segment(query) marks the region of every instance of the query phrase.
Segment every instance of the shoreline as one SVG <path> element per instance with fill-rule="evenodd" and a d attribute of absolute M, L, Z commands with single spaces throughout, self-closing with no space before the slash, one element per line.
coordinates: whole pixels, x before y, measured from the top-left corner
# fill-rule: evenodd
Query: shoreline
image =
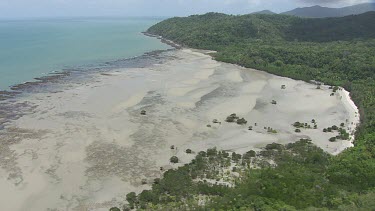
<path fill-rule="evenodd" d="M 316 145 L 331 153 L 344 142 L 329 143 L 328 138 L 332 135 L 322 133 L 321 128 L 339 123 L 347 118 L 347 108 L 339 97 L 330 97 L 328 89 L 317 90 L 315 85 L 269 74 L 265 72 L 216 61 L 202 50 L 183 49 L 160 52 L 147 58 L 144 64 L 93 72 L 77 83 L 70 81 L 59 85 L 55 92 L 45 91 L 15 98 L 9 109 L 17 102 L 27 102 L 25 114 L 4 124 L 5 128 L 1 130 L 0 137 L 4 140 L 0 162 L 3 168 L 0 173 L 6 180 L 0 182 L 5 198 L 0 201 L 9 210 L 22 210 L 27 207 L 36 210 L 58 206 L 70 209 L 96 202 L 124 201 L 123 192 L 138 192 L 150 186 L 152 179 L 161 176 L 160 166 L 165 170 L 177 166 L 169 163 L 169 158 L 174 155 L 180 157 L 181 165 L 190 161 L 195 156 L 184 152 L 189 148 L 195 152 L 216 146 L 221 149 L 241 153 L 253 149 L 257 150 L 270 143 L 288 143 L 310 136 Z M 294 132 L 293 122 L 298 121 L 309 122 L 313 118 L 318 120 L 319 130 L 306 129 L 299 134 Z M 249 121 L 245 126 L 225 122 L 226 116 L 235 113 Z M 263 127 L 273 127 L 278 133 L 269 133 Z M 142 110 L 148 111 L 146 116 L 139 115 Z M 10 199 L 17 199 L 17 204 L 10 204 Z M 212 123 L 213 119 L 218 119 L 222 124 Z M 319 105 L 319 101 L 325 101 L 327 105 Z M 276 100 L 278 105 L 272 105 L 271 100 Z M 249 125 L 255 126 L 252 131 L 248 130 Z M 287 88 L 284 90 L 279 87 L 285 84 Z M 175 144 L 175 149 L 169 149 Z"/>
<path fill-rule="evenodd" d="M 330 154 L 335 155 L 337 155 L 349 148 L 354 147 L 355 135 L 357 129 L 360 125 L 360 117 L 359 110 L 357 106 L 353 100 L 351 99 L 350 92 L 349 92 L 342 87 L 339 87 L 342 92 L 343 92 L 344 98 L 346 100 L 343 100 L 344 104 L 347 104 L 348 108 L 353 110 L 354 114 L 349 122 L 350 122 L 351 126 L 352 127 L 348 128 L 350 136 L 349 143 L 344 143 L 333 152 Z M 184 49 L 183 45 L 178 44 L 171 40 L 167 39 L 162 36 L 146 32 L 142 32 L 145 36 L 154 37 L 160 40 L 164 43 L 176 48 L 177 49 Z M 273 75 L 277 76 L 294 80 L 301 81 L 308 83 L 313 84 L 311 80 L 309 81 L 300 80 L 291 78 L 285 76 L 273 74 L 263 70 L 256 70 L 259 71 L 264 72 Z M 213 56 L 212 57 L 209 53 L 215 53 L 215 51 L 195 49 L 192 49 L 201 52 L 207 51 L 208 53 L 204 53 L 204 54 L 209 56 L 214 60 L 216 61 Z M 231 63 L 227 63 L 225 64 L 230 64 L 238 67 L 251 70 L 253 68 L 248 68 L 237 64 Z M 187 49 L 191 49 L 192 48 L 185 48 Z M 331 86 L 329 85 L 324 85 L 327 86 Z M 217 61 L 220 62 L 222 61 Z M 224 63 L 226 62 L 221 62 Z"/>
<path fill-rule="evenodd" d="M 161 42 L 166 44 L 176 49 L 182 49 L 183 47 L 179 44 L 176 43 L 172 41 L 162 37 L 162 36 L 155 35 L 147 32 L 142 32 L 143 35 L 150 37 L 156 38 L 160 40 Z"/>
<path fill-rule="evenodd" d="M 352 116 L 351 117 L 348 122 L 350 125 L 348 129 L 350 136 L 349 143 L 345 144 L 344 144 L 336 151 L 331 154 L 336 155 L 337 155 L 349 148 L 354 147 L 355 135 L 357 129 L 360 125 L 360 117 L 359 110 L 350 96 L 350 92 L 349 92 L 342 87 L 340 87 L 341 91 L 343 95 L 342 101 L 347 107 L 353 111 L 350 116 Z"/>

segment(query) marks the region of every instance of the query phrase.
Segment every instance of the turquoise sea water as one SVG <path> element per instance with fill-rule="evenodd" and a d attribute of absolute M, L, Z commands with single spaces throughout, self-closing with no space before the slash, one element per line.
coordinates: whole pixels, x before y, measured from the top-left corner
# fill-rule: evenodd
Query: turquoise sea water
<path fill-rule="evenodd" d="M 96 18 L 81 18 L 79 19 L 59 19 L 0 21 L 0 90 L 7 90 L 9 86 L 32 80 L 33 78 L 41 76 L 53 71 L 58 71 L 64 68 L 92 64 L 137 56 L 150 51 L 171 48 L 154 38 L 147 37 L 140 33 L 161 20 L 148 18 L 131 18 L 133 19 L 111 18 L 102 19 Z"/>

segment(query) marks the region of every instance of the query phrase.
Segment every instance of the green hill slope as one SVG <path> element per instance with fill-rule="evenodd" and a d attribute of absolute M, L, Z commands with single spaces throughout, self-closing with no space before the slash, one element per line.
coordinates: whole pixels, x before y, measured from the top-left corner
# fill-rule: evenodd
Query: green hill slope
<path fill-rule="evenodd" d="M 375 66 L 375 13 L 370 13 L 339 18 L 317 19 L 305 19 L 283 15 L 255 15 L 233 16 L 223 14 L 211 13 L 204 15 L 168 19 L 150 28 L 148 32 L 174 41 L 189 47 L 216 50 L 214 59 L 262 70 L 275 74 L 308 81 L 315 80 L 344 87 L 351 92 L 351 96 L 359 108 L 361 116 L 361 124 L 356 135 L 355 147 L 346 150 L 337 156 L 331 156 L 311 144 L 310 140 L 302 140 L 296 143 L 283 146 L 276 144 L 267 145 L 264 151 L 257 153 L 250 151 L 244 155 L 232 154 L 211 149 L 199 152 L 192 162 L 175 170 L 165 172 L 163 178 L 155 180 L 151 190 L 146 190 L 137 196 L 134 192 L 126 196 L 130 205 L 141 209 L 154 210 L 375 210 Z M 228 174 L 226 169 L 234 162 L 239 168 L 230 170 L 240 175 L 235 181 L 235 187 L 230 187 L 211 182 Z M 263 161 L 273 160 L 276 165 L 272 166 Z M 259 168 L 251 169 L 249 163 Z"/>
<path fill-rule="evenodd" d="M 308 41 L 317 41 L 322 42 L 326 41 L 345 40 L 368 38 L 375 38 L 375 12 L 369 12 L 364 14 L 339 18 L 315 19 L 309 19 L 283 15 L 275 15 L 255 14 L 239 16 L 235 16 L 216 13 L 210 13 L 198 16 L 192 16 L 185 18 L 174 18 L 166 20 L 151 27 L 147 32 L 157 34 L 189 46 L 198 47 L 211 47 L 216 48 L 221 45 L 225 45 L 236 42 L 241 42 L 245 39 L 260 39 L 265 40 L 278 39 Z"/>

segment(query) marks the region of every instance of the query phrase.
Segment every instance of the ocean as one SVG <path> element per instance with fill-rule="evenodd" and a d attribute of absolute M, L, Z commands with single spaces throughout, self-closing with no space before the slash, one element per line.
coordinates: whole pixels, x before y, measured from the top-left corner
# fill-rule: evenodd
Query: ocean
<path fill-rule="evenodd" d="M 157 18 L 73 18 L 69 19 L 44 19 L 22 20 L 4 20 L 0 21 L 0 90 L 9 90 L 10 86 L 33 80 L 33 78 L 47 75 L 49 73 L 67 68 L 72 68 L 80 66 L 100 64 L 100 63 L 139 56 L 147 52 L 158 50 L 164 50 L 170 48 L 168 45 L 162 43 L 157 39 L 144 36 L 141 32 L 156 23 L 162 20 Z"/>

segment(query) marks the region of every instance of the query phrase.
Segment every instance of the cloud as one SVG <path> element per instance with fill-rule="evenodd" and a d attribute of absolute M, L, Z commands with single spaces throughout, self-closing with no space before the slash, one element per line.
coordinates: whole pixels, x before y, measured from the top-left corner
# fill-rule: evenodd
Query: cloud
<path fill-rule="evenodd" d="M 0 0 L 0 17 L 35 17 L 68 16 L 185 16 L 193 14 L 200 14 L 208 12 L 220 12 L 232 14 L 244 14 L 267 9 L 276 12 L 282 12 L 293 9 L 297 7 L 316 5 L 316 4 L 333 7 L 339 7 L 351 5 L 366 2 L 370 0 Z"/>

